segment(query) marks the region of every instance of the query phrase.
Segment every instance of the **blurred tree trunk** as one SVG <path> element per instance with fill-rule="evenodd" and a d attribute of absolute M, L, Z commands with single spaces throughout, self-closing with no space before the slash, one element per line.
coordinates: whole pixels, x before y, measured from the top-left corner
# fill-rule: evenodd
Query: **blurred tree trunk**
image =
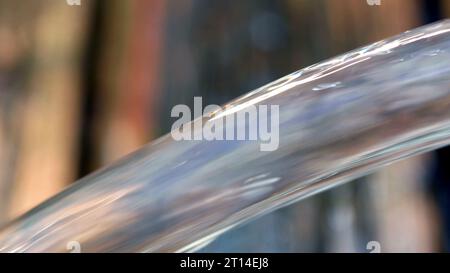
<path fill-rule="evenodd" d="M 82 1 L 83 6 L 69 6 L 65 1 L 53 0 L 36 1 L 32 0 L 16 1 L 1 0 L 0 38 L 2 42 L 0 59 L 3 63 L 0 73 L 2 80 L 0 103 L 7 106 L 1 113 L 2 126 L 0 171 L 2 171 L 0 185 L 4 185 L 1 194 L 10 198 L 0 199 L 0 206 L 3 210 L 3 216 L 15 217 L 55 194 L 75 179 L 76 173 L 79 110 L 81 69 L 81 61 L 83 57 L 84 34 L 88 24 L 90 5 Z M 11 61 L 11 50 L 15 54 Z"/>
<path fill-rule="evenodd" d="M 162 49 L 165 13 L 165 0 L 150 1 L 144 0 L 125 1 L 121 0 L 110 0 L 99 3 L 102 13 L 100 25 L 96 67 L 95 71 L 97 72 L 93 87 L 95 91 L 93 102 L 93 111 L 87 126 L 89 131 L 87 150 L 89 162 L 84 162 L 83 175 L 117 159 L 135 150 L 152 139 L 155 134 L 155 119 L 157 114 L 160 64 L 161 53 Z"/>
<path fill-rule="evenodd" d="M 443 3 L 444 16 L 447 18 L 450 18 L 450 1 L 445 0 L 442 1 Z"/>

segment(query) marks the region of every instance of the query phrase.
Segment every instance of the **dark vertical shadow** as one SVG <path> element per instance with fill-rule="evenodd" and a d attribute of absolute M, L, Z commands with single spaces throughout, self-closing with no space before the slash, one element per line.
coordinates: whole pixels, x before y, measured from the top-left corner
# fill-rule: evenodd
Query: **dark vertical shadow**
<path fill-rule="evenodd" d="M 422 10 L 422 16 L 424 23 L 430 23 L 443 19 L 442 9 L 442 5 L 441 0 L 422 0 L 423 9 Z"/>
<path fill-rule="evenodd" d="M 82 76 L 81 107 L 79 145 L 78 172 L 78 177 L 82 177 L 92 171 L 97 156 L 95 152 L 93 137 L 94 127 L 94 114 L 97 97 L 96 91 L 98 88 L 96 75 L 97 75 L 98 60 L 101 41 L 103 25 L 104 12 L 102 11 L 106 1 L 95 1 L 93 4 L 89 30 L 90 32 L 88 35 L 84 59 L 82 67 Z"/>
<path fill-rule="evenodd" d="M 428 171 L 429 176 L 427 180 L 428 184 L 427 185 L 430 191 L 434 201 L 437 207 L 441 223 L 440 245 L 441 251 L 450 251 L 450 170 L 449 166 L 450 158 L 450 147 L 446 147 L 432 152 L 431 161 Z M 445 18 L 442 12 L 442 0 L 423 0 L 422 17 L 425 23 L 431 23 Z"/>

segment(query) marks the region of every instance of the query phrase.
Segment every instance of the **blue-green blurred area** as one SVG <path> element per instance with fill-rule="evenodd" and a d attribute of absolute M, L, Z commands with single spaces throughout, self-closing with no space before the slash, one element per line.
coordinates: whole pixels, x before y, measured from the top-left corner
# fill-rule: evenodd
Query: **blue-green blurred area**
<path fill-rule="evenodd" d="M 0 0 L 0 223 L 14 218 L 54 194 L 80 177 L 127 154 L 155 138 L 169 132 L 174 121 L 170 114 L 172 108 L 180 103 L 193 107 L 193 96 L 202 96 L 204 105 L 221 104 L 298 69 L 367 44 L 446 17 L 450 16 L 450 1 L 444 0 L 283 0 L 279 1 L 259 0 L 234 1 L 222 0 L 80 0 L 80 5 L 69 5 L 66 0 Z M 210 252 L 370 252 L 374 241 L 382 252 L 425 252 L 446 251 L 450 249 L 450 175 L 447 171 L 447 148 L 436 152 L 397 163 L 366 177 L 272 213 L 228 232 L 201 250 Z"/>

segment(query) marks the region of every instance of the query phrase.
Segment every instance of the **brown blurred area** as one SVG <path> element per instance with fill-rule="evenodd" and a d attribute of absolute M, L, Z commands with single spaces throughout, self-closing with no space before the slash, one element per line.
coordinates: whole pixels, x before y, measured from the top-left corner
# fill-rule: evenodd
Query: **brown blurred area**
<path fill-rule="evenodd" d="M 80 59 L 83 53 L 89 19 L 88 9 L 73 10 L 61 1 L 2 1 L 0 3 L 0 115 L 1 134 L 0 141 L 0 168 L 1 218 L 16 216 L 59 191 L 77 176 L 77 139 L 79 132 L 79 121 L 81 97 L 79 92 L 81 87 Z"/>
<path fill-rule="evenodd" d="M 95 1 L 82 1 L 82 6 L 70 6 L 63 0 L 39 0 L 10 1 L 0 0 L 0 124 L 1 128 L 0 141 L 0 220 L 15 217 L 55 194 L 79 177 L 136 149 L 151 139 L 157 98 L 159 60 L 161 55 L 164 8 L 164 1 L 108 1 L 100 4 Z M 81 154 L 83 148 L 89 155 Z"/>
<path fill-rule="evenodd" d="M 365 0 L 322 0 L 244 1 L 238 4 L 234 1 L 182 0 L 81 0 L 81 6 L 70 6 L 63 0 L 0 0 L 0 224 L 25 212 L 69 185 L 79 178 L 125 155 L 168 131 L 171 123 L 170 108 L 177 104 L 191 104 L 194 95 L 202 95 L 208 104 L 220 104 L 290 72 L 335 55 L 424 24 L 427 17 L 422 0 L 382 0 L 381 6 L 369 6 Z M 427 156 L 421 156 L 390 166 L 373 175 L 357 189 L 351 185 L 301 203 L 295 212 L 285 211 L 260 221 L 286 221 L 309 217 L 317 219 L 299 223 L 292 221 L 287 228 L 301 231 L 305 245 L 327 245 L 319 250 L 362 250 L 348 246 L 338 238 L 348 238 L 355 229 L 354 221 L 323 224 L 328 218 L 351 209 L 353 217 L 373 224 L 388 250 L 436 251 L 437 245 L 438 216 L 423 188 L 422 175 Z M 319 226 L 326 226 L 322 231 L 334 233 L 334 238 L 321 238 L 307 241 L 306 237 L 317 232 Z M 450 1 L 439 1 L 443 16 L 450 15 Z M 366 204 L 361 205 L 360 192 L 370 192 Z M 293 252 L 315 248 L 292 248 Z M 410 232 L 402 232 L 407 224 Z M 365 221 L 366 214 L 373 218 Z M 393 244 L 395 237 L 401 242 Z"/>

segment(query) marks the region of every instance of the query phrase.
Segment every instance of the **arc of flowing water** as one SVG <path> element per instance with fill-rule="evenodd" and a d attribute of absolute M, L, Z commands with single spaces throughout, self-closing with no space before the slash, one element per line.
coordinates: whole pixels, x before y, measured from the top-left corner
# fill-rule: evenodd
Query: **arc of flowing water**
<path fill-rule="evenodd" d="M 0 252 L 66 252 L 67 242 L 79 242 L 83 252 L 157 252 L 194 251 L 232 227 L 278 208 L 368 173 L 379 167 L 412 155 L 441 147 L 450 143 L 450 21 L 443 21 L 404 33 L 400 35 L 359 49 L 301 70 L 260 88 L 226 105 L 224 109 L 203 117 L 204 124 L 245 110 L 248 105 L 279 105 L 279 148 L 270 152 L 260 151 L 258 141 L 174 141 L 170 135 L 161 138 L 122 160 L 87 177 L 6 226 L 0 232 Z"/>

